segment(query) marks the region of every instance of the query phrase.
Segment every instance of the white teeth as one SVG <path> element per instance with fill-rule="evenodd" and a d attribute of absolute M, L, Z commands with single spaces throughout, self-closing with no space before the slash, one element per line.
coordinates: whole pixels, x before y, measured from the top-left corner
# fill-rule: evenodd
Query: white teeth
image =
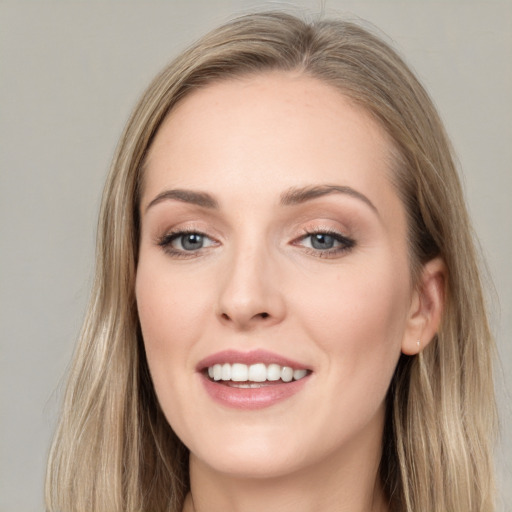
<path fill-rule="evenodd" d="M 231 380 L 237 382 L 244 382 L 248 380 L 248 366 L 244 364 L 236 363 L 231 366 Z"/>
<path fill-rule="evenodd" d="M 281 366 L 280 366 L 276 364 L 270 364 L 267 368 L 267 380 L 271 381 L 275 381 L 280 380 L 281 376 Z"/>
<path fill-rule="evenodd" d="M 258 363 L 250 365 L 246 365 L 241 363 L 235 363 L 233 364 L 225 363 L 223 364 L 218 364 L 208 367 L 207 372 L 209 377 L 215 381 L 227 381 L 249 383 L 259 383 L 267 381 L 273 382 L 281 380 L 286 383 L 304 378 L 309 372 L 305 369 L 298 369 L 294 370 L 293 368 L 276 364 L 269 364 L 268 366 L 263 363 Z M 251 384 L 238 385 L 238 387 L 255 387 Z"/>
<path fill-rule="evenodd" d="M 307 370 L 301 369 L 298 370 L 296 370 L 293 372 L 293 376 L 294 380 L 299 380 L 307 375 Z"/>
<path fill-rule="evenodd" d="M 223 381 L 230 380 L 231 378 L 231 365 L 228 363 L 224 363 L 226 364 L 222 365 L 222 377 L 221 377 Z"/>
<path fill-rule="evenodd" d="M 267 378 L 267 371 L 266 366 L 262 363 L 257 363 L 259 364 L 254 364 L 249 367 L 248 378 L 247 380 L 255 382 L 264 382 Z"/>
<path fill-rule="evenodd" d="M 285 382 L 289 382 L 293 380 L 293 369 L 289 367 L 283 367 L 281 371 L 281 379 Z"/>

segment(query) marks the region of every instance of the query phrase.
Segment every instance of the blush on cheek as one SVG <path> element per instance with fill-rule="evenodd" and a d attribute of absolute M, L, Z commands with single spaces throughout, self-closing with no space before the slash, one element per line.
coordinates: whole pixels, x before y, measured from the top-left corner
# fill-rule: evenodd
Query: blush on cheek
<path fill-rule="evenodd" d="M 405 280 L 384 266 L 381 270 L 381 278 L 376 278 L 376 268 L 371 273 L 363 268 L 353 267 L 338 278 L 308 283 L 307 294 L 297 291 L 290 296 L 295 297 L 295 307 L 300 312 L 301 324 L 303 328 L 325 353 L 336 354 L 336 360 L 345 361 L 345 370 L 339 376 L 348 382 L 360 377 L 367 380 L 365 386 L 374 381 L 377 375 L 384 372 L 384 382 L 388 381 L 399 357 L 404 325 L 404 308 L 397 306 L 402 299 Z M 396 280 L 389 277 L 395 276 Z"/>

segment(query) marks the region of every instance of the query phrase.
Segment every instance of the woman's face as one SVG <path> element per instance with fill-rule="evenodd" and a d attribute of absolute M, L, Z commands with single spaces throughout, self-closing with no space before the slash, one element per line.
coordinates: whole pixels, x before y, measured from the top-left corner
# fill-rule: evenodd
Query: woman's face
<path fill-rule="evenodd" d="M 277 72 L 214 84 L 190 94 L 172 111 L 158 131 L 148 156 L 141 205 L 142 227 L 136 285 L 136 297 L 148 363 L 159 402 L 170 425 L 190 450 L 194 461 L 214 471 L 247 476 L 282 475 L 327 461 L 339 467 L 340 461 L 365 458 L 379 461 L 386 393 L 404 343 L 410 343 L 409 321 L 415 302 L 409 271 L 405 210 L 391 182 L 391 145 L 385 133 L 365 112 L 353 106 L 339 91 L 313 78 Z"/>

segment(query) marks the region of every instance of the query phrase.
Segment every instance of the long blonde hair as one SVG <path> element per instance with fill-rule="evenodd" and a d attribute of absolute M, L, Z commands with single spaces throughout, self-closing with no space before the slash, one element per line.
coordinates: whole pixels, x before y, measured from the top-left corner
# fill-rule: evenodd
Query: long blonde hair
<path fill-rule="evenodd" d="M 400 358 L 389 392 L 380 475 L 392 509 L 398 512 L 492 512 L 494 505 L 492 450 L 496 421 L 492 368 L 493 348 L 471 229 L 448 138 L 430 98 L 403 61 L 387 44 L 356 24 L 337 20 L 325 20 L 308 23 L 288 14 L 274 12 L 246 15 L 212 31 L 174 61 L 150 85 L 129 120 L 118 146 L 104 192 L 98 231 L 96 276 L 90 303 L 70 373 L 63 410 L 49 458 L 46 487 L 47 507 L 50 512 L 180 511 L 188 488 L 188 452 L 166 421 L 160 409 L 151 382 L 143 348 L 134 295 L 139 233 L 139 197 L 145 157 L 162 120 L 178 101 L 193 90 L 219 80 L 271 70 L 295 70 L 331 84 L 372 115 L 394 140 L 396 155 L 393 178 L 408 215 L 411 270 L 414 279 L 422 265 L 436 255 L 444 259 L 448 273 L 445 313 L 439 333 L 419 356 Z"/>

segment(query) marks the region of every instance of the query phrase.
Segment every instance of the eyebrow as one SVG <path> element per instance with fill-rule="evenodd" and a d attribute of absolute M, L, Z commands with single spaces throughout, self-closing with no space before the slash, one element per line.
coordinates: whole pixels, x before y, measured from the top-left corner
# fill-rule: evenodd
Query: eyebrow
<path fill-rule="evenodd" d="M 375 206 L 365 195 L 350 187 L 337 185 L 318 185 L 290 189 L 281 194 L 280 203 L 281 206 L 289 206 L 301 204 L 314 199 L 335 193 L 344 194 L 360 200 L 370 207 L 375 213 L 380 214 Z M 146 211 L 153 206 L 166 200 L 175 200 L 191 204 L 210 209 L 219 209 L 219 203 L 213 196 L 205 192 L 180 189 L 170 189 L 159 194 L 146 206 Z"/>
<path fill-rule="evenodd" d="M 219 204 L 211 195 L 205 192 L 195 191 L 180 189 L 173 189 L 171 190 L 167 190 L 159 194 L 150 202 L 146 208 L 146 212 L 153 206 L 165 200 L 176 200 L 178 201 L 197 205 L 201 207 L 212 209 L 219 209 Z"/>
<path fill-rule="evenodd" d="M 298 188 L 292 188 L 281 195 L 280 204 L 284 206 L 301 204 L 313 199 L 335 193 L 344 194 L 362 201 L 367 205 L 378 215 L 379 213 L 377 209 L 367 196 L 348 186 L 330 185 L 321 185 L 319 186 L 309 186 Z"/>

